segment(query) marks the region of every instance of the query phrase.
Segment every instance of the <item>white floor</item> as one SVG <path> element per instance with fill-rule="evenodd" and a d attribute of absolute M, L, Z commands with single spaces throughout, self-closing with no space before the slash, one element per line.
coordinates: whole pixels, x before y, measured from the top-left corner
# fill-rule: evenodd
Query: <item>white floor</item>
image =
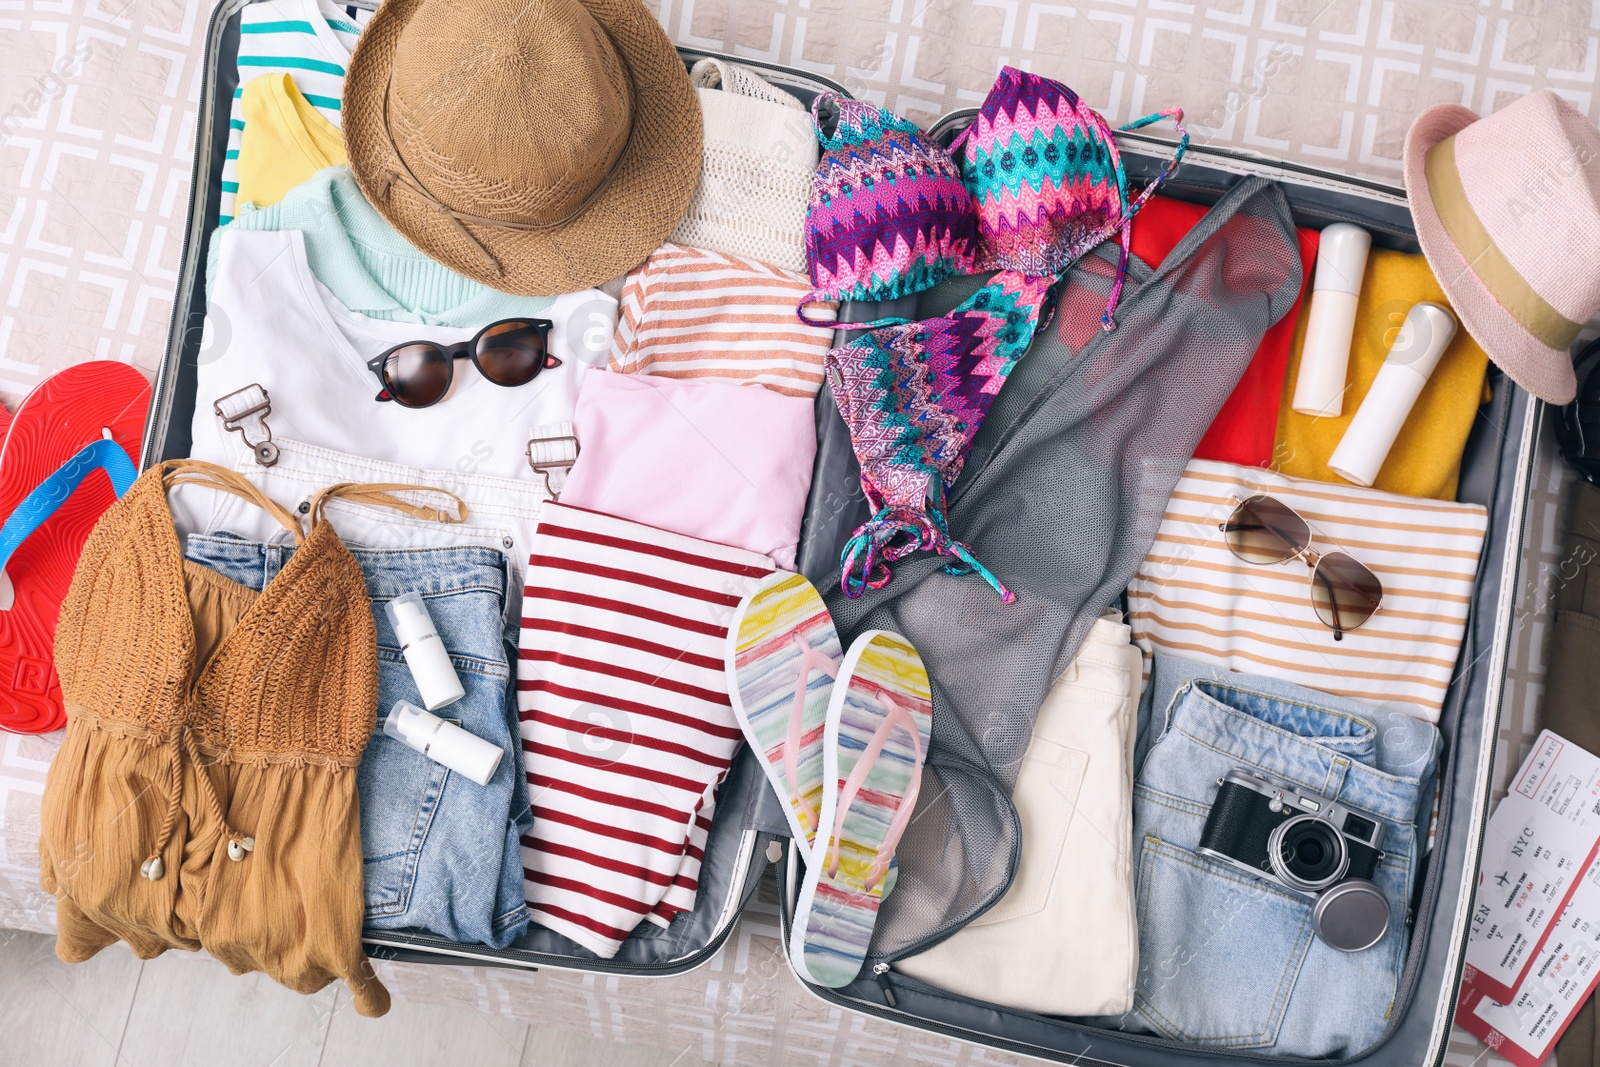
<path fill-rule="evenodd" d="M 441 1064 L 504 1067 L 701 1067 L 702 1061 L 686 1049 L 649 1050 L 610 1043 L 549 1028 L 532 1027 L 464 1008 L 394 1001 L 390 1014 L 379 1020 L 363 1019 L 352 1010 L 348 994 L 337 983 L 310 997 L 292 993 L 261 975 L 231 976 L 218 963 L 173 952 L 143 963 L 120 943 L 85 963 L 67 966 L 55 958 L 52 937 L 0 929 L 0 1064 L 34 1067 L 404 1067 Z"/>

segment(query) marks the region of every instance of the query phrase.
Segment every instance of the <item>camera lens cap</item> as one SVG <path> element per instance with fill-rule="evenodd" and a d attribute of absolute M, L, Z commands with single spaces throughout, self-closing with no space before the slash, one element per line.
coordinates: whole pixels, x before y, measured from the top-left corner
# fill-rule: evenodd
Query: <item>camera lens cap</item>
<path fill-rule="evenodd" d="M 1388 901 L 1373 882 L 1363 879 L 1349 879 L 1332 886 L 1318 896 L 1313 911 L 1314 928 L 1320 939 L 1340 952 L 1357 952 L 1372 947 L 1383 937 L 1389 926 L 1391 915 Z"/>

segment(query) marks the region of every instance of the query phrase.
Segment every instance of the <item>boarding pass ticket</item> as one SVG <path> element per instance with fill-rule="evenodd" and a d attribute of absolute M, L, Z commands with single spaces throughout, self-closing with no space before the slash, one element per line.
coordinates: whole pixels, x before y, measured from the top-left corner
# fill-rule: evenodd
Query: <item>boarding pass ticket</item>
<path fill-rule="evenodd" d="M 1589 868 L 1514 997 L 1503 1005 L 1468 981 L 1464 983 L 1456 1017 L 1458 1023 L 1518 1067 L 1539 1067 L 1600 980 L 1600 864 Z"/>
<path fill-rule="evenodd" d="M 1485 838 L 1464 974 L 1466 983 L 1502 1004 L 1510 1004 L 1594 858 L 1600 837 L 1600 759 L 1547 730 L 1542 731 L 1485 829 Z"/>

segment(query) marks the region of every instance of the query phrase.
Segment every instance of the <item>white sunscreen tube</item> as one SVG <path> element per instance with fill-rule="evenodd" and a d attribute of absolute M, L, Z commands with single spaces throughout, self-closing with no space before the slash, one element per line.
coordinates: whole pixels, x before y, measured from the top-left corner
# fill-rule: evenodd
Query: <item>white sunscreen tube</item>
<path fill-rule="evenodd" d="M 434 625 L 427 607 L 421 596 L 413 591 L 394 598 L 386 604 L 385 608 L 426 709 L 433 711 L 462 699 L 464 690 Z"/>
<path fill-rule="evenodd" d="M 1419 395 L 1456 331 L 1458 325 L 1448 309 L 1438 304 L 1422 302 L 1411 307 L 1385 361 L 1328 463 L 1330 469 L 1351 483 L 1371 487 Z"/>
<path fill-rule="evenodd" d="M 396 703 L 385 718 L 383 730 L 386 735 L 402 742 L 451 770 L 467 777 L 480 785 L 486 785 L 495 772 L 503 756 L 503 749 L 402 699 Z"/>
<path fill-rule="evenodd" d="M 1358 226 L 1337 222 L 1321 230 L 1311 303 L 1292 404 L 1293 410 L 1305 415 L 1335 417 L 1341 415 L 1358 299 L 1371 240 L 1370 234 Z"/>

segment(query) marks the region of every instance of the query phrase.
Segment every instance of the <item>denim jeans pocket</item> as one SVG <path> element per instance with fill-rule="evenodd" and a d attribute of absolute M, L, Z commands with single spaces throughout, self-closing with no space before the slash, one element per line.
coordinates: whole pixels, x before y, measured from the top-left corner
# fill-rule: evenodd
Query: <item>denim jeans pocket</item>
<path fill-rule="evenodd" d="M 423 847 L 440 803 L 450 773 L 444 766 L 381 732 L 381 726 L 371 736 L 359 769 L 360 782 L 368 788 L 362 789 L 361 825 L 366 914 L 370 918 L 402 914 L 409 909 Z M 460 726 L 459 719 L 443 714 L 445 720 Z"/>
<path fill-rule="evenodd" d="M 1188 1043 L 1240 1049 L 1269 1047 L 1275 1043 L 1302 965 L 1313 940 L 1312 907 L 1305 899 L 1148 834 L 1143 838 L 1138 875 L 1140 966 L 1136 1010 L 1167 1037 Z"/>
<path fill-rule="evenodd" d="M 1381 740 L 1363 715 L 1318 707 L 1306 695 L 1277 693 L 1246 678 L 1226 686 L 1200 682 L 1180 688 L 1169 703 L 1169 728 L 1148 750 L 1134 789 L 1141 965 L 1133 1024 L 1190 1044 L 1223 1049 L 1261 1049 L 1283 1056 L 1328 1057 L 1352 1055 L 1371 1046 L 1386 1026 L 1403 965 L 1408 932 L 1404 918 L 1412 884 L 1417 849 L 1414 826 L 1421 782 L 1387 773 L 1356 757 L 1365 750 L 1379 759 Z M 1384 828 L 1383 858 L 1371 878 L 1390 906 L 1391 925 L 1378 944 L 1361 952 L 1343 953 L 1315 937 L 1312 898 L 1197 853 L 1222 778 L 1241 767 L 1331 799 Z"/>

